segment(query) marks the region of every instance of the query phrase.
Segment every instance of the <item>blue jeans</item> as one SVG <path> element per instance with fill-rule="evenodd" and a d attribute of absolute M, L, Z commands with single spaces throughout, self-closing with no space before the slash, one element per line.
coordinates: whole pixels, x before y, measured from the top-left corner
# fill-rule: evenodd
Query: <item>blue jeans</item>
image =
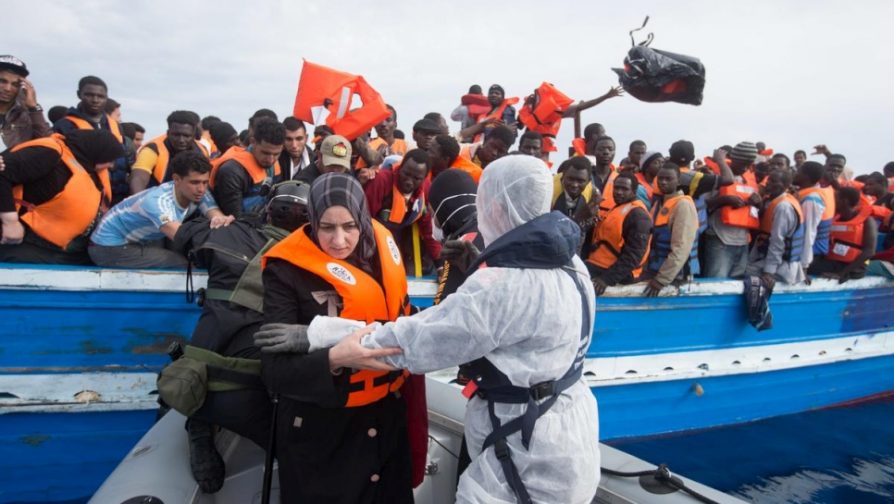
<path fill-rule="evenodd" d="M 702 267 L 702 276 L 706 278 L 740 278 L 744 276 L 748 257 L 748 245 L 734 246 L 726 245 L 715 235 L 706 232 L 704 246 L 704 263 Z"/>

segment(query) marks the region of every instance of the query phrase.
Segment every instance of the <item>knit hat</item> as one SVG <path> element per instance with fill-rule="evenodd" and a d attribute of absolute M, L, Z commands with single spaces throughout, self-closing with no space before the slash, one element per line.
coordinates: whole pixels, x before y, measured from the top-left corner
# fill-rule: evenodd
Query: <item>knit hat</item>
<path fill-rule="evenodd" d="M 639 167 L 640 171 L 645 171 L 646 167 L 653 161 L 657 158 L 663 155 L 659 152 L 655 151 L 646 152 L 641 159 Z"/>
<path fill-rule="evenodd" d="M 500 85 L 496 84 L 493 84 L 489 89 L 489 93 L 495 91 L 499 91 L 505 98 L 505 92 L 504 88 Z"/>
<path fill-rule="evenodd" d="M 758 152 L 754 143 L 750 142 L 740 142 L 734 147 L 730 153 L 730 158 L 733 160 L 737 160 L 747 164 L 753 163 L 757 156 Z"/>
<path fill-rule="evenodd" d="M 673 143 L 669 150 L 669 156 L 668 160 L 680 166 L 688 165 L 695 157 L 694 150 L 694 146 L 692 142 L 684 140 L 680 140 Z"/>

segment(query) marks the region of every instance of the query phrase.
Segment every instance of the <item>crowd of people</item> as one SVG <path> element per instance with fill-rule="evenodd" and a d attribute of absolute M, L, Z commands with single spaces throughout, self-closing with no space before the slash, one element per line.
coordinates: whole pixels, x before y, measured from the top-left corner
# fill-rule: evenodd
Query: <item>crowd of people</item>
<path fill-rule="evenodd" d="M 264 446 L 270 434 L 268 390 L 278 396 L 277 447 L 283 495 L 349 502 L 409 502 L 421 476 L 420 451 L 424 462 L 424 388 L 414 374 L 461 363 L 461 380 L 489 373 L 494 364 L 522 390 L 549 382 L 556 398 L 573 383 L 580 373 L 574 358 L 590 339 L 592 297 L 612 286 L 641 283 L 644 296 L 657 296 L 667 287 L 700 278 L 759 278 L 765 285 L 809 283 L 811 274 L 845 281 L 869 274 L 893 277 L 894 162 L 869 175 L 846 177 L 846 157 L 818 144 L 815 149 L 825 162 L 808 161 L 804 150 L 789 157 L 759 142 L 739 141 L 700 158 L 692 141 L 681 140 L 659 150 L 635 139 L 622 155 L 602 124 L 590 124 L 575 138 L 568 157 L 554 166 L 556 123 L 540 132 L 519 120 L 531 100 L 507 97 L 502 86 L 472 86 L 449 117 L 461 126 L 453 133 L 444 115 L 434 111 L 413 122 L 410 139 L 399 129 L 397 109 L 357 138 L 346 138 L 324 124 L 310 132 L 304 121 L 261 108 L 243 131 L 216 117 L 183 110 L 170 112 L 165 133 L 147 140 L 142 125 L 121 121 L 121 104 L 109 98 L 109 85 L 94 75 L 79 79 L 76 106 L 51 108 L 46 120 L 24 62 L 0 55 L 0 133 L 7 149 L 0 154 L 0 262 L 83 264 L 128 268 L 201 266 L 210 272 L 201 316 L 188 357 L 231 372 L 208 380 L 234 384 L 233 373 L 247 375 L 247 384 L 213 389 L 202 404 L 188 407 L 192 470 L 203 491 L 215 492 L 223 482 L 224 465 L 213 444 L 213 425 L 225 426 Z M 470 502 L 501 492 L 518 497 L 566 491 L 570 502 L 596 489 L 552 474 L 545 482 L 521 476 L 513 464 L 484 458 L 486 448 L 515 443 L 510 431 L 492 440 L 487 423 L 496 431 L 518 413 L 517 404 L 495 415 L 491 396 L 470 420 L 479 430 L 471 434 L 469 480 L 459 490 Z M 556 347 L 556 369 L 507 371 L 523 363 L 504 346 L 537 353 L 544 349 L 518 341 L 525 331 L 481 332 L 506 304 L 554 303 L 537 289 L 546 289 L 567 306 L 580 296 L 585 309 L 544 332 L 571 338 Z M 328 316 L 370 323 L 397 320 L 360 342 L 316 344 L 308 327 Z M 543 416 L 573 437 L 528 451 L 531 431 L 525 431 L 524 449 L 515 445 L 513 459 L 521 468 L 539 466 L 532 453 L 553 456 L 597 435 L 576 424 L 550 420 L 552 412 Z M 409 317 L 406 276 L 438 275 L 437 307 Z M 558 122 L 624 93 L 614 88 L 596 99 L 571 104 L 555 113 Z M 483 263 L 556 273 L 491 278 L 477 269 Z M 438 333 L 455 351 L 436 351 L 426 343 Z M 524 302 L 496 287 L 502 283 L 532 298 Z M 520 480 L 499 490 L 491 475 Z M 595 404 L 580 406 L 579 418 L 595 416 Z M 561 271 L 578 267 L 589 283 Z M 542 240 L 543 247 L 519 237 L 523 231 Z M 460 300 L 474 300 L 475 312 Z M 405 348 L 399 358 L 389 347 Z M 559 411 L 573 409 L 559 400 Z"/>

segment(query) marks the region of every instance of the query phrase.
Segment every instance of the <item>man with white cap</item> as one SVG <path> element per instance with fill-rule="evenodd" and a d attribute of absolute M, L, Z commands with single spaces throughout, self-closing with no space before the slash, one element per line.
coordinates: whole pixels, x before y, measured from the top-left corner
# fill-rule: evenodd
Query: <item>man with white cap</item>
<path fill-rule="evenodd" d="M 465 417 L 465 434 L 472 462 L 460 478 L 456 502 L 541 502 L 590 503 L 596 491 L 599 478 L 598 419 L 595 399 L 581 375 L 582 361 L 592 335 L 595 296 L 584 264 L 576 255 L 580 238 L 579 228 L 567 216 L 549 212 L 553 182 L 543 162 L 530 156 L 510 156 L 491 163 L 481 178 L 476 205 L 480 232 L 487 247 L 468 270 L 473 272 L 455 293 L 436 306 L 372 330 L 368 328 L 355 332 L 328 351 L 332 370 L 342 367 L 391 369 L 405 368 L 414 373 L 423 373 L 471 361 L 478 390 L 471 389 Z M 396 346 L 403 352 L 378 359 L 370 358 Z M 308 331 L 313 334 L 316 318 Z"/>
<path fill-rule="evenodd" d="M 23 142 L 38 138 L 49 136 L 52 131 L 44 116 L 42 107 L 38 104 L 33 84 L 27 79 L 29 72 L 24 62 L 12 55 L 0 55 L 0 134 L 6 147 L 11 148 Z"/>

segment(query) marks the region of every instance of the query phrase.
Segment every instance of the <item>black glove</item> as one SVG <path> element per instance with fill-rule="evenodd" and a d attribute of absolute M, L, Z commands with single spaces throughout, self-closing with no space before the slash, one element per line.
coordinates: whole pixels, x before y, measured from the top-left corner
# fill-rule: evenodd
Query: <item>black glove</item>
<path fill-rule="evenodd" d="M 449 240 L 444 243 L 441 253 L 440 259 L 448 262 L 460 269 L 464 273 L 478 257 L 480 252 L 471 241 L 459 240 Z"/>
<path fill-rule="evenodd" d="M 307 353 L 309 349 L 310 345 L 307 334 L 308 325 L 273 323 L 262 325 L 258 332 L 254 334 L 253 338 L 255 346 L 259 347 L 263 353 Z"/>

